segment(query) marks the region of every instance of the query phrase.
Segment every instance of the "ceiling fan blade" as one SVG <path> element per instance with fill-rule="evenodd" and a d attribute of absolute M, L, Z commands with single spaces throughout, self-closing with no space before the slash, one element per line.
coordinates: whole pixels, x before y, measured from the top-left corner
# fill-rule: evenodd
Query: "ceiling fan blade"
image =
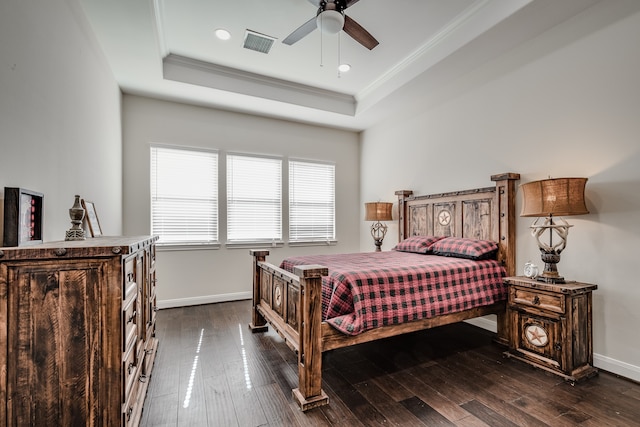
<path fill-rule="evenodd" d="M 354 20 L 349 17 L 350 16 L 345 16 L 345 20 L 343 30 L 350 36 L 355 40 L 370 50 L 376 47 L 379 43 L 372 35 Z"/>
<path fill-rule="evenodd" d="M 307 0 L 312 4 L 317 8 L 320 7 L 321 0 Z"/>
<path fill-rule="evenodd" d="M 313 30 L 317 29 L 316 18 L 314 17 L 302 25 L 286 37 L 282 42 L 283 44 L 291 45 L 295 43 L 312 32 Z"/>
<path fill-rule="evenodd" d="M 346 7 L 344 8 L 347 8 L 358 2 L 360 0 L 348 0 L 346 3 Z M 312 0 L 308 0 L 310 1 Z"/>

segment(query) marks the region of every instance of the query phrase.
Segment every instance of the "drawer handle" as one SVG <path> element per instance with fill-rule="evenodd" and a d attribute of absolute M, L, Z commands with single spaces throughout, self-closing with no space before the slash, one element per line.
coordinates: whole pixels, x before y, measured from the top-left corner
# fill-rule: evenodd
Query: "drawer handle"
<path fill-rule="evenodd" d="M 562 349 L 562 344 L 559 342 L 558 342 L 554 345 L 554 349 L 557 351 L 561 351 Z"/>
<path fill-rule="evenodd" d="M 128 411 L 127 409 L 126 415 L 127 421 L 130 421 L 133 410 L 133 406 L 129 406 Z"/>
<path fill-rule="evenodd" d="M 533 301 L 532 301 L 534 305 L 539 305 L 540 303 L 540 298 L 538 296 L 534 296 Z"/>
<path fill-rule="evenodd" d="M 130 282 L 132 282 L 134 278 L 134 276 L 133 272 L 129 272 L 128 274 L 127 272 L 127 280 Z"/>
<path fill-rule="evenodd" d="M 66 255 L 67 251 L 66 248 L 58 248 L 54 250 L 54 254 L 57 256 L 62 256 Z"/>
<path fill-rule="evenodd" d="M 154 306 L 153 309 L 154 312 L 158 312 L 159 310 L 160 309 L 156 306 Z"/>
<path fill-rule="evenodd" d="M 132 371 L 135 367 L 136 365 L 130 362 L 128 365 L 127 371 L 129 375 L 130 375 Z"/>
<path fill-rule="evenodd" d="M 142 374 L 139 376 L 139 380 L 141 383 L 145 383 L 146 382 L 148 377 L 146 376 L 148 375 Z"/>
<path fill-rule="evenodd" d="M 134 311 L 131 315 L 127 320 L 127 323 L 130 323 L 134 321 L 137 315 L 137 311 Z"/>

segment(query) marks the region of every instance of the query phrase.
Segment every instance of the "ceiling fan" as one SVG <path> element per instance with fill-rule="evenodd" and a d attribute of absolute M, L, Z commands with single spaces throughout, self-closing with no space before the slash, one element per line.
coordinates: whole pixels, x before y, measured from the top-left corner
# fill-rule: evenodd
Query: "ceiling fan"
<path fill-rule="evenodd" d="M 326 33 L 335 34 L 342 30 L 359 43 L 370 50 L 377 46 L 379 43 L 373 36 L 354 20 L 345 14 L 343 11 L 360 0 L 307 0 L 318 8 L 316 17 L 312 18 L 294 31 L 282 41 L 284 44 L 291 45 L 297 42 L 317 28 Z"/>

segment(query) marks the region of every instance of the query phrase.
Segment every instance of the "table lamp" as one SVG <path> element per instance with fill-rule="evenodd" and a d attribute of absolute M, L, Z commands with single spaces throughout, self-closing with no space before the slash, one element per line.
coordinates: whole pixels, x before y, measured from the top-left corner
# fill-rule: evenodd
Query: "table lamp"
<path fill-rule="evenodd" d="M 532 235 L 536 237 L 541 254 L 542 261 L 545 263 L 544 270 L 536 279 L 542 282 L 551 283 L 565 283 L 564 278 L 558 274 L 557 264 L 560 260 L 560 254 L 566 247 L 568 231 L 571 226 L 561 216 L 579 215 L 589 213 L 586 207 L 584 194 L 587 178 L 552 178 L 544 180 L 529 182 L 520 186 L 523 193 L 523 202 L 521 216 L 526 217 L 537 217 L 530 227 Z M 540 238 L 548 231 L 548 243 Z M 554 244 L 554 235 L 557 239 Z"/>
<path fill-rule="evenodd" d="M 365 203 L 366 212 L 365 217 L 365 221 L 373 221 L 371 228 L 371 233 L 376 247 L 375 251 L 377 252 L 381 251 L 381 246 L 387 231 L 387 226 L 380 221 L 388 221 L 392 220 L 392 209 L 393 203 L 385 202 L 371 202 L 369 203 Z"/>

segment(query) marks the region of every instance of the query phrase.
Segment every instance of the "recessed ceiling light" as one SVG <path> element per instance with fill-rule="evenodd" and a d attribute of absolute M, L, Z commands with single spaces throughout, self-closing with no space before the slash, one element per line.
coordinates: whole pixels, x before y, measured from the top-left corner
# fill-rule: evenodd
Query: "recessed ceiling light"
<path fill-rule="evenodd" d="M 341 64 L 340 66 L 339 64 L 338 70 L 341 72 L 348 72 L 351 68 L 352 67 L 348 64 Z"/>
<path fill-rule="evenodd" d="M 215 35 L 221 40 L 228 40 L 231 38 L 231 34 L 227 30 L 223 29 L 218 29 L 216 30 L 215 31 Z"/>

